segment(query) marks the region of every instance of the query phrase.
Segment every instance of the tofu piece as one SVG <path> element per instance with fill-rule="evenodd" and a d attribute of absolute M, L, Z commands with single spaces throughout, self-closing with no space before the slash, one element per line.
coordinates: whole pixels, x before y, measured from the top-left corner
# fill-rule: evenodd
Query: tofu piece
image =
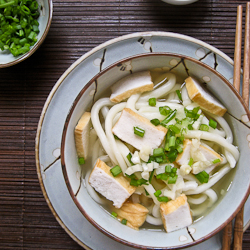
<path fill-rule="evenodd" d="M 177 164 L 181 166 L 182 172 L 183 175 L 184 173 L 184 168 L 186 168 L 188 163 L 191 157 L 194 161 L 194 162 L 192 166 L 192 170 L 191 170 L 193 174 L 197 174 L 202 171 L 204 170 L 208 173 L 209 173 L 223 161 L 223 158 L 216 152 L 211 148 L 201 145 L 200 142 L 193 141 L 188 139 L 185 139 L 183 145 L 183 152 L 177 156 L 176 161 Z M 213 164 L 212 162 L 216 159 L 220 159 L 220 162 Z"/>
<path fill-rule="evenodd" d="M 99 159 L 98 159 L 95 166 L 90 175 L 89 180 L 88 180 L 90 185 L 98 192 L 104 196 L 104 197 L 113 202 L 113 204 L 116 208 L 120 208 L 127 199 L 135 192 L 136 188 L 136 187 L 131 186 L 129 181 L 123 176 L 119 175 L 115 177 L 111 174 L 110 170 L 111 168 L 104 163 L 104 162 Z"/>
<path fill-rule="evenodd" d="M 143 72 L 139 72 L 131 74 L 121 79 L 117 82 L 111 87 L 112 93 L 109 99 L 113 102 L 118 103 L 126 99 L 132 95 L 135 94 L 153 90 L 154 84 L 153 84 L 151 76 L 150 71 L 141 71 Z"/>
<path fill-rule="evenodd" d="M 178 230 L 186 227 L 191 225 L 193 221 L 189 205 L 187 201 L 187 197 L 184 193 L 177 198 L 166 203 L 165 202 L 160 204 L 160 214 L 161 212 L 162 219 L 166 232 L 170 232 Z"/>
<path fill-rule="evenodd" d="M 149 212 L 147 208 L 142 205 L 138 203 L 133 203 L 129 201 L 126 201 L 120 209 L 114 209 L 114 212 L 116 212 L 118 216 L 117 219 L 121 221 L 122 219 L 126 219 L 127 220 L 127 224 L 125 224 L 133 229 L 138 230 L 139 230 L 139 227 L 145 222 L 147 214 Z"/>
<path fill-rule="evenodd" d="M 176 163 L 180 165 L 188 164 L 190 159 L 190 154 L 192 143 L 192 141 L 188 139 L 185 139 L 183 143 L 183 152 L 179 154 L 178 155 L 176 159 Z"/>
<path fill-rule="evenodd" d="M 202 145 L 200 145 L 199 148 L 199 150 L 204 157 L 205 157 L 206 161 L 203 166 L 198 164 L 196 166 L 194 163 L 192 171 L 193 174 L 197 174 L 202 171 L 204 170 L 208 173 L 209 173 L 223 161 L 223 158 L 216 152 L 212 149 Z M 220 159 L 220 162 L 218 163 L 212 164 L 210 163 L 214 161 L 215 160 L 218 159 Z"/>
<path fill-rule="evenodd" d="M 115 125 L 112 129 L 112 131 L 117 137 L 131 145 L 140 151 L 144 146 L 150 147 L 151 149 L 158 148 L 164 139 L 167 132 L 166 128 L 162 126 L 155 126 L 146 118 L 141 116 L 128 108 L 124 108 L 119 119 Z M 143 137 L 134 134 L 134 127 L 138 127 L 146 131 Z"/>
<path fill-rule="evenodd" d="M 194 79 L 192 77 L 188 77 L 185 81 L 186 83 L 186 87 L 190 99 L 200 105 L 200 107 L 209 112 L 216 115 L 223 116 L 227 110 L 220 102 L 216 99 Z"/>
<path fill-rule="evenodd" d="M 91 116 L 90 112 L 85 112 L 82 116 L 78 122 L 74 132 L 76 148 L 78 156 L 79 157 L 84 157 L 86 160 L 88 155 L 89 141 L 89 135 L 91 124 Z"/>

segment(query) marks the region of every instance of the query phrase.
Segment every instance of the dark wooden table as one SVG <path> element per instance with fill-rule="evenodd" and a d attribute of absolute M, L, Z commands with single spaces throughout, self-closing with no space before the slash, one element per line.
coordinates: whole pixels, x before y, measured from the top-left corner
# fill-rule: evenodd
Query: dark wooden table
<path fill-rule="evenodd" d="M 236 12 L 237 5 L 243 4 L 244 8 L 246 1 L 228 0 L 201 0 L 193 4 L 185 6 L 173 6 L 157 0 L 53 0 L 54 7 L 52 24 L 48 35 L 42 46 L 30 58 L 19 64 L 8 68 L 0 69 L 0 249 L 82 249 L 77 243 L 73 241 L 57 222 L 46 203 L 39 185 L 35 162 L 35 138 L 37 126 L 42 108 L 49 93 L 58 79 L 69 66 L 82 55 L 98 45 L 110 39 L 129 33 L 144 31 L 168 31 L 185 34 L 202 40 L 216 47 L 221 50 L 233 59 Z M 243 249 L 250 249 L 250 228 L 244 233 Z"/>

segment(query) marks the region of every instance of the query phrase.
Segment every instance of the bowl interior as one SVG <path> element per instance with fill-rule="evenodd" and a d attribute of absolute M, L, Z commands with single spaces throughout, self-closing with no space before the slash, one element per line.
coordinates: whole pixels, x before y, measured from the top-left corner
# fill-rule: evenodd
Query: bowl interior
<path fill-rule="evenodd" d="M 247 139 L 250 133 L 250 128 L 242 122 L 242 117 L 249 116 L 248 111 L 244 105 L 242 100 L 228 81 L 215 70 L 197 60 L 179 55 L 163 53 L 151 53 L 138 55 L 118 62 L 105 69 L 98 74 L 88 83 L 83 83 L 83 88 L 74 102 L 66 120 L 62 138 L 61 153 L 62 168 L 66 183 L 72 198 L 79 209 L 88 220 L 105 234 L 115 239 L 128 245 L 140 248 L 166 248 L 170 247 L 175 248 L 196 244 L 207 239 L 222 229 L 229 220 L 231 220 L 246 199 L 249 192 L 249 182 L 250 169 L 248 166 L 248 155 L 250 151 Z M 233 132 L 234 138 L 234 145 L 238 146 L 240 153 L 240 158 L 235 169 L 230 172 L 221 180 L 220 185 L 215 189 L 218 194 L 223 193 L 214 207 L 205 212 L 205 216 L 196 221 L 189 227 L 171 233 L 167 233 L 159 228 L 143 229 L 139 231 L 132 230 L 112 218 L 109 213 L 91 198 L 86 189 L 85 182 L 85 174 L 89 167 L 90 161 L 87 161 L 82 169 L 78 163 L 74 137 L 74 129 L 81 115 L 86 111 L 90 111 L 93 102 L 97 100 L 104 95 L 109 96 L 110 92 L 110 87 L 118 80 L 129 74 L 144 70 L 155 69 L 164 70 L 169 70 L 177 75 L 180 83 L 189 76 L 193 76 L 202 83 L 206 84 L 206 87 L 228 110 L 225 116 Z"/>
<path fill-rule="evenodd" d="M 51 24 L 52 18 L 52 13 L 53 5 L 52 0 L 39 0 L 36 2 L 38 2 L 40 10 L 40 15 L 38 19 L 39 25 L 39 29 L 40 31 L 37 36 L 37 42 L 31 47 L 30 51 L 25 54 L 15 57 L 8 51 L 1 51 L 0 49 L 0 68 L 2 68 L 14 65 L 24 60 L 33 54 L 43 42 L 49 30 Z"/>

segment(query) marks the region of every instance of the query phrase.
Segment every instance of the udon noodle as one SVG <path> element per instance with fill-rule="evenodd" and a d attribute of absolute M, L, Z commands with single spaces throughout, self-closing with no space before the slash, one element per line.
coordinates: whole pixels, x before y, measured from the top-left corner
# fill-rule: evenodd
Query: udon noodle
<path fill-rule="evenodd" d="M 107 199 L 93 188 L 88 181 L 92 171 L 98 159 L 111 167 L 119 166 L 124 176 L 136 189 L 128 199 L 135 204 L 142 204 L 148 211 L 145 221 L 149 224 L 156 226 L 164 224 L 160 211 L 160 205 L 174 200 L 184 194 L 187 198 L 191 213 L 193 218 L 199 218 L 211 207 L 216 203 L 219 194 L 213 188 L 236 164 L 239 157 L 239 152 L 233 144 L 233 137 L 232 132 L 226 120 L 222 117 L 208 112 L 190 98 L 185 84 L 176 82 L 176 76 L 172 73 L 166 73 L 163 81 L 154 84 L 154 90 L 141 93 L 135 93 L 119 103 L 112 102 L 108 96 L 96 101 L 91 110 L 91 120 L 92 126 L 89 133 L 89 148 L 91 148 L 91 161 L 88 161 L 91 166 L 84 177 L 87 189 L 91 197 L 98 203 L 107 208 L 110 203 Z M 136 114 L 147 119 L 156 126 L 162 126 L 168 129 L 163 141 L 157 148 L 148 148 L 147 145 L 139 150 L 113 134 L 113 129 L 119 120 L 124 110 L 130 110 Z M 212 160 L 199 158 L 200 151 L 196 151 L 201 147 L 206 151 L 214 152 L 221 157 Z M 178 163 L 186 150 L 185 143 L 191 147 L 190 156 L 185 164 Z M 174 111 L 174 117 L 166 123 L 162 122 Z M 114 208 L 108 208 L 111 214 Z M 152 122 L 159 122 L 159 125 Z"/>

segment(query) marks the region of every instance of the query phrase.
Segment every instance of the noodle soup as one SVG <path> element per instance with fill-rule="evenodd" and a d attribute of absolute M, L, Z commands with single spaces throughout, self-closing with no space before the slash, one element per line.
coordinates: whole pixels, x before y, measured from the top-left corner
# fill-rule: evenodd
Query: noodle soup
<path fill-rule="evenodd" d="M 159 247 L 183 245 L 177 240 L 180 233 L 184 233 L 190 226 L 199 225 L 216 207 L 223 200 L 228 188 L 231 184 L 239 156 L 239 151 L 235 143 L 234 133 L 231 129 L 232 119 L 226 112 L 225 119 L 220 112 L 225 113 L 226 109 L 220 102 L 224 103 L 226 98 L 221 98 L 222 94 L 212 97 L 216 104 L 211 111 L 208 105 L 194 99 L 189 92 L 188 82 L 191 78 L 191 84 L 198 84 L 203 87 L 204 83 L 199 75 L 206 75 L 209 70 L 191 60 L 183 62 L 182 58 L 175 57 L 180 60 L 178 65 L 172 68 L 162 65 L 169 65 L 174 56 L 162 56 L 153 63 L 154 56 L 147 60 L 135 58 L 135 67 L 129 72 L 121 72 L 118 77 L 115 73 L 119 65 L 103 72 L 92 80 L 98 88 L 94 93 L 94 97 L 88 94 L 93 92 L 93 84 L 86 87 L 79 95 L 73 107 L 74 112 L 70 113 L 69 119 L 76 121 L 68 126 L 75 130 L 75 135 L 70 133 L 75 145 L 75 162 L 79 161 L 84 186 L 74 192 L 76 203 L 83 213 L 94 225 L 101 224 L 90 209 L 96 204 L 95 209 L 100 206 L 106 211 L 101 228 L 105 228 L 103 232 L 112 237 L 118 235 L 118 240 L 122 239 L 128 244 L 144 245 L 133 237 L 133 231 L 138 230 L 146 239 L 151 231 L 159 232 L 162 238 Z M 218 76 L 210 75 L 211 79 L 218 82 L 206 86 L 213 93 L 217 83 L 225 80 Z M 109 223 L 114 223 L 115 228 L 123 227 L 127 234 L 108 227 Z M 219 227 L 215 224 L 212 229 L 204 230 L 210 234 Z M 192 63 L 199 70 L 197 74 L 193 74 Z M 135 87 L 134 82 L 139 81 L 142 76 L 142 84 Z M 85 100 L 79 107 L 79 101 L 84 95 Z M 126 88 L 132 80 L 132 90 Z M 211 102 L 210 94 L 204 101 Z M 222 85 L 222 91 L 231 87 Z M 79 150 L 79 144 L 85 145 Z M 143 65 L 136 63 L 141 60 Z M 80 197 L 83 191 L 85 196 Z M 67 162 L 67 156 L 63 161 Z M 168 234 L 172 235 L 170 240 Z"/>

